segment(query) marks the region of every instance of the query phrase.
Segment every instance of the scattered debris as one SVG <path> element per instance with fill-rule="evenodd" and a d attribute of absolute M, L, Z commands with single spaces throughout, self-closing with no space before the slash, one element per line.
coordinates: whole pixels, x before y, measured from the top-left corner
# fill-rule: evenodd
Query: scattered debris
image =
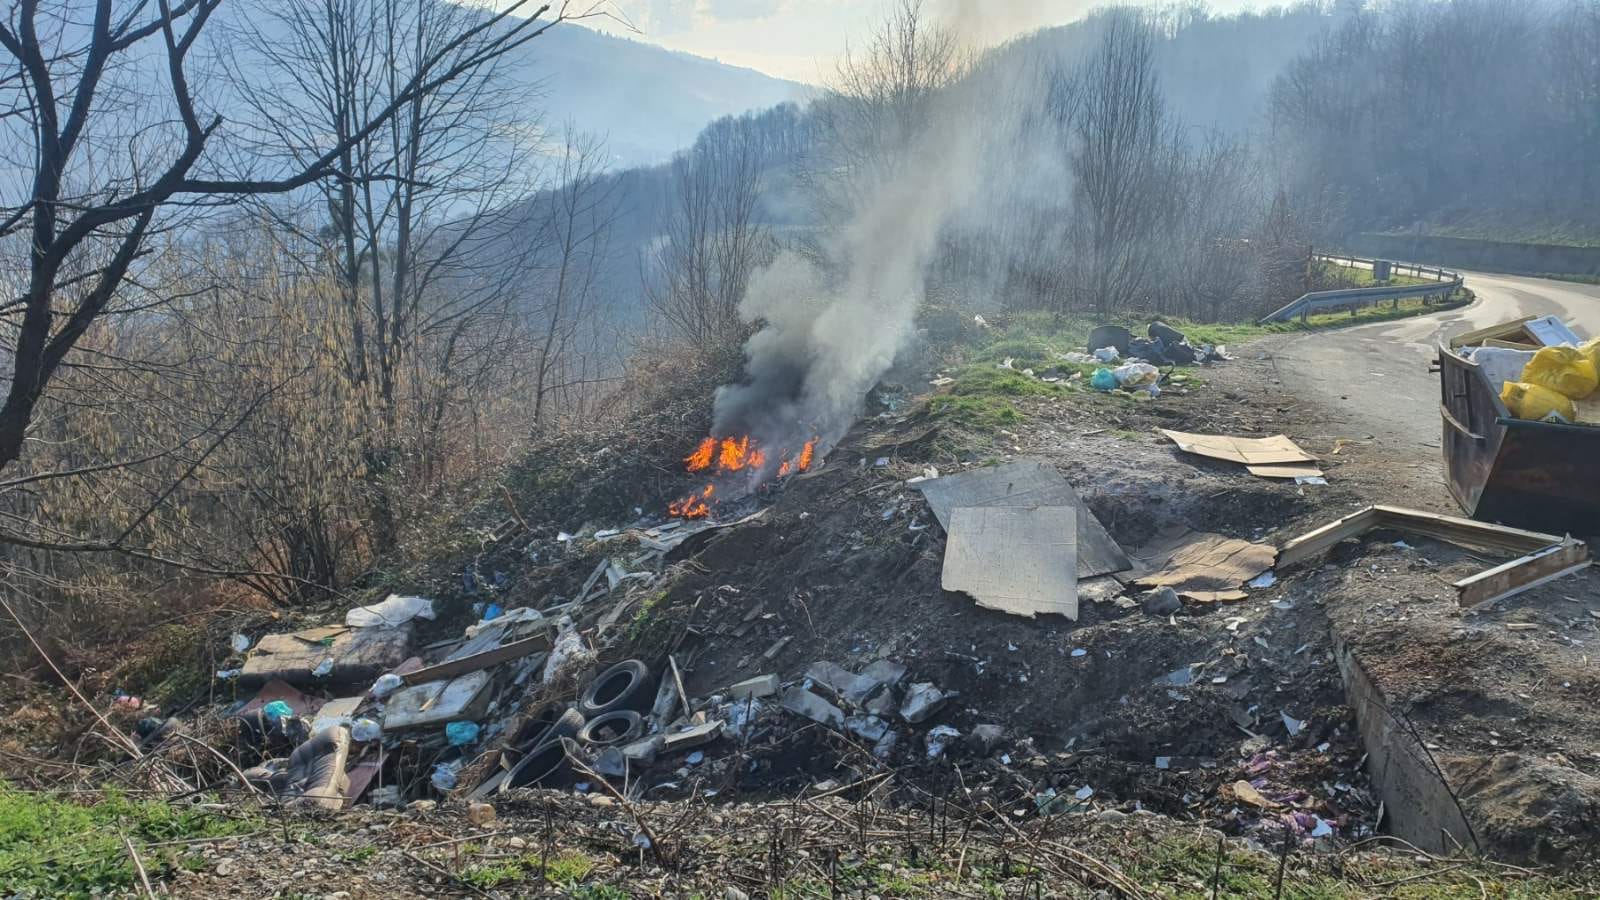
<path fill-rule="evenodd" d="M 1170 587 L 1179 595 L 1198 602 L 1214 602 L 1244 599 L 1247 595 L 1238 587 L 1257 577 L 1273 566 L 1278 554 L 1271 545 L 1254 543 L 1216 534 L 1190 532 L 1179 527 L 1162 532 L 1136 554 L 1142 564 L 1153 570 L 1134 579 L 1133 583 L 1148 588 Z"/>

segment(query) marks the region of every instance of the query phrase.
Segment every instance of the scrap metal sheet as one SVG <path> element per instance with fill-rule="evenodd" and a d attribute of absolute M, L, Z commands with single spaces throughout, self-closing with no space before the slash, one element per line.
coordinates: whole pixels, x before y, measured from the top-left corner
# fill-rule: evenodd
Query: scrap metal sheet
<path fill-rule="evenodd" d="M 1048 612 L 1077 620 L 1077 514 L 1071 506 L 1048 507 L 957 507 L 951 510 L 948 541 L 945 552 L 941 587 L 969 594 L 982 607 L 1029 618 Z"/>
<path fill-rule="evenodd" d="M 1124 552 L 1084 503 L 1070 484 L 1045 460 L 1024 457 L 1006 463 L 919 482 L 913 486 L 924 494 L 937 519 L 948 533 L 951 529 L 951 512 L 958 507 L 1070 507 L 1076 511 L 1077 579 L 1086 579 L 1128 570 L 1131 564 Z"/>

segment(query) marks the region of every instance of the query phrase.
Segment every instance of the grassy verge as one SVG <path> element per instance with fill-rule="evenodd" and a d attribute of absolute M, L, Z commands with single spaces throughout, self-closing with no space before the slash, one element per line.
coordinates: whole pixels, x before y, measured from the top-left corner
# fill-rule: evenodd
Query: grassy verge
<path fill-rule="evenodd" d="M 257 829 L 259 821 L 231 818 L 153 800 L 134 800 L 109 790 L 94 803 L 81 803 L 59 796 L 21 792 L 0 782 L 0 882 L 7 896 L 85 897 L 135 887 L 136 873 L 124 842 L 125 837 L 138 851 L 143 865 L 154 880 L 179 867 L 200 868 L 203 859 L 178 841 L 227 836 Z"/>

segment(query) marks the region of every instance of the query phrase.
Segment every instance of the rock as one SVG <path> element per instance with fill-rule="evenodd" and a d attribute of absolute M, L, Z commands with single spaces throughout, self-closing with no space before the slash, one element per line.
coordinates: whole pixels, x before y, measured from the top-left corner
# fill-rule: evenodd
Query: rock
<path fill-rule="evenodd" d="M 884 736 L 889 730 L 888 723 L 876 715 L 867 715 L 865 716 L 851 716 L 845 719 L 845 727 L 849 730 L 865 740 L 876 742 Z"/>
<path fill-rule="evenodd" d="M 833 663 L 824 661 L 813 663 L 805 672 L 804 676 L 829 693 L 853 706 L 860 707 L 879 687 L 881 683 L 872 678 L 854 674 Z"/>
<path fill-rule="evenodd" d="M 957 694 L 956 692 L 945 693 L 929 682 L 910 684 L 900 710 L 901 716 L 908 722 L 914 724 L 924 721 L 935 713 Z"/>
<path fill-rule="evenodd" d="M 938 725 L 931 729 L 925 736 L 928 759 L 936 759 L 944 753 L 948 745 L 961 736 L 960 731 L 949 725 Z"/>
<path fill-rule="evenodd" d="M 237 865 L 234 859 L 230 858 L 223 858 L 216 863 L 214 870 L 215 874 L 220 877 L 231 877 L 237 870 Z"/>
<path fill-rule="evenodd" d="M 683 751 L 712 742 L 720 736 L 724 724 L 720 719 L 694 725 L 687 729 L 666 735 L 662 740 L 661 751 L 668 753 Z"/>
<path fill-rule="evenodd" d="M 891 729 L 873 746 L 873 755 L 881 760 L 889 760 L 899 742 L 899 734 Z"/>
<path fill-rule="evenodd" d="M 512 849 L 525 849 L 528 845 L 527 841 L 521 837 L 513 836 L 507 839 L 507 846 Z"/>
<path fill-rule="evenodd" d="M 467 820 L 475 826 L 482 827 L 494 822 L 496 818 L 496 810 L 492 804 L 481 802 L 473 802 L 468 805 L 467 812 Z"/>
<path fill-rule="evenodd" d="M 1125 821 L 1129 818 L 1127 814 L 1114 809 L 1107 809 L 1098 813 L 1096 817 L 1099 821 L 1107 823 L 1120 823 Z"/>
<path fill-rule="evenodd" d="M 997 747 L 1004 736 L 1004 727 L 994 724 L 981 724 L 974 727 L 968 737 L 968 741 L 974 753 L 985 756 L 989 754 Z"/>
<path fill-rule="evenodd" d="M 1163 587 L 1146 593 L 1142 598 L 1141 605 L 1145 613 L 1154 616 L 1165 616 L 1176 613 L 1182 609 L 1182 603 L 1175 590 L 1170 587 Z"/>
<path fill-rule="evenodd" d="M 593 769 L 600 774 L 609 777 L 622 777 L 627 773 L 628 765 L 628 760 L 622 749 L 613 746 L 604 748 L 595 758 L 593 762 Z"/>
<path fill-rule="evenodd" d="M 777 694 L 781 686 L 778 676 L 772 673 L 744 680 L 730 686 L 724 691 L 728 700 L 741 701 L 751 698 L 763 698 Z"/>
<path fill-rule="evenodd" d="M 723 895 L 723 900 L 749 900 L 749 895 L 736 887 L 729 886 L 724 888 Z"/>
<path fill-rule="evenodd" d="M 779 703 L 784 709 L 830 727 L 843 727 L 845 719 L 842 711 L 825 700 L 799 686 L 788 688 Z"/>
<path fill-rule="evenodd" d="M 425 813 L 433 811 L 437 805 L 436 801 L 429 799 L 420 799 L 410 802 L 406 807 L 407 810 L 414 813 Z"/>

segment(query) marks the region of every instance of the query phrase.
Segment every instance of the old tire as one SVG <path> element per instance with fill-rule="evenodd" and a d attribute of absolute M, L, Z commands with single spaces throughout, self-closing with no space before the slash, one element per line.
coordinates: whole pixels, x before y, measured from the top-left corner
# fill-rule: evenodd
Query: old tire
<path fill-rule="evenodd" d="M 499 788 L 500 792 L 519 787 L 543 787 L 547 788 L 564 787 L 571 779 L 572 773 L 563 740 L 557 739 L 543 743 L 523 756 L 520 762 L 507 773 Z"/>
<path fill-rule="evenodd" d="M 578 711 L 588 720 L 614 710 L 631 710 L 642 713 L 654 702 L 654 692 L 650 683 L 648 666 L 635 659 L 620 662 L 602 672 L 587 685 L 580 696 L 577 706 Z"/>
<path fill-rule="evenodd" d="M 552 741 L 575 737 L 585 724 L 584 717 L 574 709 L 562 703 L 549 703 L 523 724 L 512 740 L 508 742 L 502 757 L 502 765 L 511 769 L 534 749 Z"/>
<path fill-rule="evenodd" d="M 643 735 L 645 726 L 640 714 L 632 710 L 613 710 L 589 720 L 577 734 L 577 739 L 580 743 L 596 748 L 625 745 L 638 739 Z"/>

